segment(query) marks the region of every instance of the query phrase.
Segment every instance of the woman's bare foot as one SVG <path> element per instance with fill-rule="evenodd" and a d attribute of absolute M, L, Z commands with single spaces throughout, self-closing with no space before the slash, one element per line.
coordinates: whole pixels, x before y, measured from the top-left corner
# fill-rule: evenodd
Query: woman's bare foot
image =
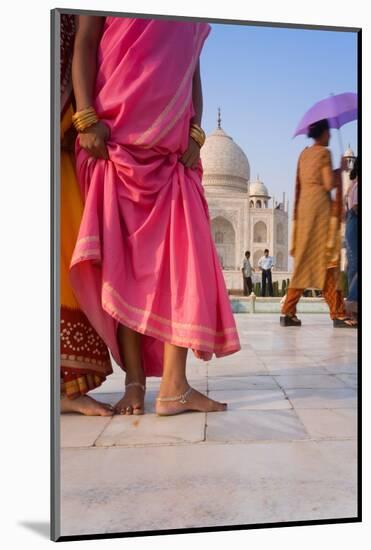
<path fill-rule="evenodd" d="M 138 382 L 133 382 L 125 384 L 125 392 L 123 398 L 115 404 L 114 409 L 117 414 L 128 415 L 140 415 L 144 414 L 144 405 L 145 385 Z"/>
<path fill-rule="evenodd" d="M 109 404 L 99 402 L 87 395 L 83 395 L 74 399 L 70 399 L 65 396 L 61 398 L 60 405 L 61 409 L 61 413 L 79 413 L 88 416 L 112 416 L 114 413 L 113 407 Z"/>
<path fill-rule="evenodd" d="M 182 393 L 170 393 L 160 390 L 160 394 L 156 401 L 156 414 L 162 416 L 180 414 L 188 411 L 211 412 L 216 412 L 225 411 L 227 408 L 227 404 L 213 400 L 193 388 L 185 386 Z M 177 399 L 172 399 L 173 397 L 177 397 Z M 172 400 L 167 400 L 170 397 Z M 161 400 L 165 398 L 166 400 Z"/>

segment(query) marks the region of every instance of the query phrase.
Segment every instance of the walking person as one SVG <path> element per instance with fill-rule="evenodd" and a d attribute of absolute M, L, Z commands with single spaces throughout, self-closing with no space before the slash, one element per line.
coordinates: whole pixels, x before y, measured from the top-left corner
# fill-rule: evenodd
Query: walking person
<path fill-rule="evenodd" d="M 269 255 L 269 250 L 265 248 L 264 255 L 258 260 L 258 265 L 262 273 L 262 296 L 264 297 L 266 294 L 266 289 L 268 286 L 268 296 L 273 296 L 272 272 L 272 268 L 274 267 L 274 261 L 273 257 Z"/>
<path fill-rule="evenodd" d="M 346 159 L 342 157 L 340 169 L 333 170 L 330 152 L 328 148 L 330 137 L 329 125 L 327 118 L 310 125 L 308 134 L 314 141 L 313 145 L 305 148 L 299 157 L 297 169 L 291 253 L 294 258 L 294 271 L 282 310 L 283 315 L 280 320 L 281 326 L 300 326 L 301 322 L 296 315 L 296 308 L 305 288 L 321 289 L 329 308 L 334 327 L 353 328 L 356 324 L 347 317 L 344 305 L 343 295 L 339 287 L 341 236 L 342 198 L 341 172 L 346 166 Z M 336 189 L 336 198 L 332 200 L 330 191 Z"/>
<path fill-rule="evenodd" d="M 352 170 L 350 174 L 350 178 L 352 182 L 347 192 L 345 205 L 346 211 L 346 219 L 345 238 L 347 255 L 348 295 L 345 305 L 347 311 L 353 318 L 356 324 L 358 315 L 358 159 L 356 159 Z"/>
<path fill-rule="evenodd" d="M 212 235 L 208 207 L 202 184 L 202 166 L 199 152 L 206 138 L 201 123 L 203 102 L 199 56 L 211 28 L 207 23 L 119 17 L 79 16 L 72 69 L 76 108 L 74 123 L 79 133 L 76 144 L 77 172 L 84 199 L 84 211 L 70 269 L 72 284 L 79 303 L 125 373 L 125 385 L 122 398 L 114 405 L 117 414 L 143 414 L 147 376 L 162 377 L 156 404 L 156 414 L 171 415 L 193 410 L 208 412 L 225 410 L 227 405 L 211 399 L 190 386 L 186 374 L 187 353 L 190 348 L 198 359 L 208 360 L 237 352 L 241 347 L 227 291 Z"/>
<path fill-rule="evenodd" d="M 243 292 L 244 296 L 248 296 L 251 294 L 252 290 L 252 273 L 253 269 L 250 262 L 250 255 L 251 257 L 250 251 L 246 251 L 245 253 L 245 257 L 243 260 L 243 264 L 241 269 L 243 278 Z"/>

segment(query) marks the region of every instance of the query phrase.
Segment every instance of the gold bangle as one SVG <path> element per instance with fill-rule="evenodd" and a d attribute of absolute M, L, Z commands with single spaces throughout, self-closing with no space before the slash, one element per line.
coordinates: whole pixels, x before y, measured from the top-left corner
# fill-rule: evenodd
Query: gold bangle
<path fill-rule="evenodd" d="M 79 111 L 76 111 L 72 116 L 73 119 L 78 118 L 78 117 L 83 115 L 87 113 L 94 113 L 96 112 L 93 106 L 90 106 L 86 108 Z"/>
<path fill-rule="evenodd" d="M 190 136 L 197 142 L 200 147 L 202 147 L 206 139 L 206 135 L 202 128 L 198 125 L 193 123 L 190 126 Z"/>
<path fill-rule="evenodd" d="M 91 113 L 91 114 L 86 115 L 82 117 L 76 118 L 73 122 L 76 124 L 82 124 L 94 118 L 95 119 L 97 118 L 96 114 Z"/>
<path fill-rule="evenodd" d="M 94 116 L 92 116 L 92 117 L 86 120 L 82 121 L 74 122 L 74 125 L 77 131 L 82 131 L 87 128 L 95 124 L 98 120 L 98 118 Z"/>
<path fill-rule="evenodd" d="M 205 135 L 199 132 L 192 128 L 191 127 L 190 133 L 190 137 L 192 137 L 197 143 L 200 147 L 202 147 L 205 141 Z"/>
<path fill-rule="evenodd" d="M 97 118 L 96 114 L 92 113 L 90 113 L 81 117 L 76 118 L 74 121 L 74 123 L 79 124 L 84 123 L 89 120 L 93 118 Z"/>
<path fill-rule="evenodd" d="M 203 144 L 202 145 L 202 141 L 198 138 L 200 137 L 193 135 L 195 134 L 190 133 L 190 137 L 197 143 L 197 145 L 201 148 Z"/>
<path fill-rule="evenodd" d="M 89 113 L 85 113 L 79 114 L 81 113 L 75 113 L 79 116 L 74 116 L 73 121 L 74 122 L 79 123 L 77 122 L 82 122 L 92 117 L 97 117 L 96 113 L 94 112 L 87 112 Z"/>
<path fill-rule="evenodd" d="M 204 133 L 203 129 L 197 124 L 195 123 L 191 123 L 190 126 L 191 128 L 195 128 L 195 129 L 200 131 L 200 132 Z"/>
<path fill-rule="evenodd" d="M 204 131 L 199 125 L 191 123 L 190 128 L 198 132 L 203 135 L 205 135 L 205 132 Z"/>
<path fill-rule="evenodd" d="M 72 121 L 75 127 L 78 132 L 82 132 L 89 127 L 95 124 L 99 120 L 94 107 L 89 107 L 81 111 L 76 112 L 72 117 Z"/>

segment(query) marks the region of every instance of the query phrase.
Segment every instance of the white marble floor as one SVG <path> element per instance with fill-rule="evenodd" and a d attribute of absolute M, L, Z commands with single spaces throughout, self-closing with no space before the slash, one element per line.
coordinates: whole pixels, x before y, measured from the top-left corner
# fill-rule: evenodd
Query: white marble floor
<path fill-rule="evenodd" d="M 326 314 L 302 314 L 302 328 L 281 328 L 276 314 L 235 314 L 243 349 L 238 354 L 204 363 L 189 355 L 189 383 L 213 398 L 228 402 L 228 411 L 220 413 L 190 413 L 173 417 L 157 417 L 154 413 L 154 405 L 159 379 L 147 380 L 146 415 L 139 417 L 88 418 L 77 415 L 63 415 L 61 419 L 61 493 L 62 535 L 69 535 L 147 530 L 353 517 L 357 514 L 356 472 L 357 396 L 357 331 L 350 329 L 334 329 Z M 117 401 L 123 384 L 122 372 L 117 370 L 95 394 L 96 398 L 113 403 Z"/>

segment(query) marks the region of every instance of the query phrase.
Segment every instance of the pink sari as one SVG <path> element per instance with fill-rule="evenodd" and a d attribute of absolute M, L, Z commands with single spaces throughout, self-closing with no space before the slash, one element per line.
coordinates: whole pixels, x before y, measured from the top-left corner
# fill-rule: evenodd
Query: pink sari
<path fill-rule="evenodd" d="M 208 361 L 214 354 L 218 357 L 234 353 L 241 348 L 223 276 L 210 230 L 210 218 L 202 184 L 202 163 L 194 170 L 185 167 L 178 159 L 188 146 L 189 124 L 194 112 L 192 100 L 192 79 L 203 44 L 211 28 L 203 23 L 107 17 L 98 52 L 98 67 L 94 105 L 99 117 L 110 127 L 111 135 L 107 144 L 109 161 L 91 158 L 76 142 L 77 171 L 85 202 L 83 217 L 71 264 L 71 279 L 76 296 L 90 321 L 110 349 L 116 362 L 124 369 L 118 347 L 117 330 L 118 322 L 142 333 L 142 361 L 146 376 L 160 376 L 162 372 L 163 346 L 165 342 L 192 349 L 197 357 Z"/>

